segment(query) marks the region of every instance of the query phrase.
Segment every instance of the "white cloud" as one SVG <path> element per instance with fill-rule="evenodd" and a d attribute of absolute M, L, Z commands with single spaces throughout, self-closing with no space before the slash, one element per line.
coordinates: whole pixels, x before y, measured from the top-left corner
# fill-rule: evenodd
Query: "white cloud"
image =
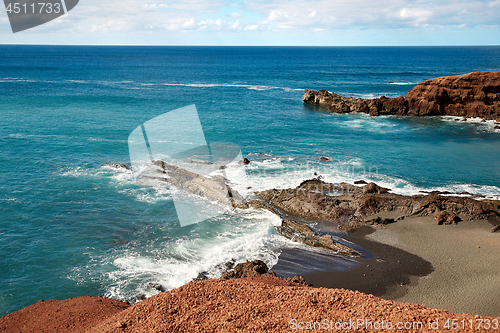
<path fill-rule="evenodd" d="M 244 30 L 247 31 L 254 31 L 259 29 L 259 26 L 257 25 L 249 25 L 245 27 Z"/>
<path fill-rule="evenodd" d="M 374 0 L 370 1 L 364 0 L 316 0 L 312 1 L 304 0 L 274 0 L 270 2 L 258 0 L 250 0 L 247 6 L 249 9 L 260 13 L 263 18 L 259 23 L 263 25 L 267 25 L 270 29 L 280 27 L 293 27 L 298 30 L 308 27 L 317 27 L 321 29 L 370 28 L 381 28 L 396 29 L 419 26 L 439 26 L 443 25 L 454 26 L 465 23 L 469 26 L 500 23 L 500 6 L 496 10 L 496 3 L 500 3 L 500 0 L 488 3 L 480 0 L 463 0 L 458 2 L 449 0 L 439 2 L 400 0 Z"/>
<path fill-rule="evenodd" d="M 493 2 L 493 1 L 488 4 L 489 7 L 500 7 L 500 0 L 496 0 L 496 1 Z"/>
<path fill-rule="evenodd" d="M 429 20 L 433 15 L 433 12 L 429 10 L 425 10 L 416 8 L 403 8 L 399 13 L 399 15 L 402 19 L 407 20 L 412 20 L 418 22 L 425 22 Z"/>
<path fill-rule="evenodd" d="M 149 0 L 145 2 L 138 0 L 109 0 L 105 2 L 98 0 L 81 1 L 64 19 L 51 21 L 38 29 L 78 32 L 150 32 L 173 31 L 185 32 L 206 31 L 264 31 L 271 32 L 279 30 L 302 32 L 307 31 L 317 32 L 340 29 L 402 29 L 415 27 L 433 29 L 445 26 L 454 28 L 463 25 L 469 28 L 476 26 L 500 26 L 500 0 L 468 0 L 454 1 L 448 0 L 432 2 L 425 0 L 250 0 L 240 3 L 227 3 L 223 0 L 173 0 L 156 2 Z M 223 20 L 227 17 L 238 20 L 234 23 Z M 238 7 L 236 12 L 228 12 L 228 8 Z"/>

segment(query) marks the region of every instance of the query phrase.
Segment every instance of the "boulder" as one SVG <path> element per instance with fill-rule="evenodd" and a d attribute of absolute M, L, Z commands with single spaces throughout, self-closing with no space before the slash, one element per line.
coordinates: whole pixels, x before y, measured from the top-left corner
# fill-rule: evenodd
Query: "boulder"
<path fill-rule="evenodd" d="M 221 279 L 234 279 L 246 277 L 267 276 L 277 276 L 274 272 L 269 271 L 267 265 L 263 261 L 259 260 L 255 260 L 253 261 L 249 261 L 242 263 L 237 264 L 233 270 L 226 272 L 221 275 Z"/>
<path fill-rule="evenodd" d="M 292 276 L 294 277 L 290 277 L 286 278 L 287 281 L 295 283 L 304 285 L 308 285 L 302 276 Z M 313 286 L 311 285 L 309 285 L 309 286 Z"/>
<path fill-rule="evenodd" d="M 460 218 L 455 214 L 451 213 L 451 214 L 446 211 L 439 211 L 435 214 L 435 218 L 437 221 L 438 225 L 448 225 L 457 224 L 460 220 Z"/>

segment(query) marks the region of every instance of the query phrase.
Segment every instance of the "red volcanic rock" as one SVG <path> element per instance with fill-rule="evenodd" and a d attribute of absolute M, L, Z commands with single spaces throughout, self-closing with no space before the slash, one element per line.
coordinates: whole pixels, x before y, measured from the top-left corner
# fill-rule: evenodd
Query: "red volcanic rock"
<path fill-rule="evenodd" d="M 471 117 L 480 117 L 484 119 L 496 119 L 500 117 L 500 72 L 475 72 L 468 74 L 431 79 L 419 84 L 409 91 L 405 98 L 409 102 L 408 113 L 415 115 L 445 115 Z"/>
<path fill-rule="evenodd" d="M 84 332 L 108 318 L 130 307 L 130 304 L 117 300 L 101 297 L 82 296 L 65 300 L 51 300 L 45 301 L 41 300 L 35 304 L 0 318 L 0 332 L 18 332 L 55 333 L 62 332 L 67 333 Z"/>
<path fill-rule="evenodd" d="M 387 331 L 397 331 L 398 324 L 401 332 L 436 332 L 445 331 L 444 325 L 448 319 L 466 323 L 477 320 L 497 322 L 498 318 L 473 316 L 465 314 L 456 314 L 415 304 L 401 303 L 385 300 L 359 292 L 340 289 L 315 288 L 290 282 L 283 279 L 268 276 L 230 280 L 210 280 L 190 283 L 177 289 L 161 293 L 129 307 L 124 307 L 111 316 L 99 317 L 87 325 L 75 325 L 78 321 L 69 317 L 92 319 L 93 315 L 101 313 L 94 305 L 96 299 L 88 297 L 74 298 L 69 304 L 64 301 L 54 301 L 39 303 L 0 319 L 1 332 L 149 332 L 279 332 L 312 330 L 314 324 L 317 331 L 375 332 L 386 331 L 381 329 L 382 322 L 393 327 Z M 465 330 L 461 326 L 453 332 L 477 331 L 468 329 L 466 324 Z M 108 300 L 106 304 L 111 305 L 112 300 Z M 65 329 L 68 322 L 72 324 Z"/>
<path fill-rule="evenodd" d="M 327 107 L 330 112 L 335 113 L 364 112 L 373 116 L 384 115 L 407 115 L 420 116 L 443 115 L 471 117 L 479 117 L 484 119 L 500 121 L 500 72 L 475 72 L 468 74 L 431 79 L 419 84 L 409 91 L 405 97 L 391 98 L 382 97 L 375 99 L 365 99 L 345 97 L 324 90 L 316 91 L 306 89 L 303 98 L 305 103 Z"/>

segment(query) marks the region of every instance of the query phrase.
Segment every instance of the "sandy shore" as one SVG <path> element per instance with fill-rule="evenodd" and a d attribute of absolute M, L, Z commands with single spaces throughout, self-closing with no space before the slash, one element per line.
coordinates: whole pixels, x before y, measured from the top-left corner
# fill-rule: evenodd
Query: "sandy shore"
<path fill-rule="evenodd" d="M 432 264 L 434 271 L 428 275 L 414 278 L 403 296 L 387 297 L 398 301 L 416 303 L 448 310 L 453 312 L 479 315 L 500 316 L 500 300 L 498 288 L 500 284 L 500 233 L 491 233 L 492 224 L 485 220 L 461 222 L 457 225 L 437 225 L 434 218 L 408 218 L 396 223 L 388 225 L 386 229 L 377 229 L 374 233 L 368 234 L 366 238 L 403 250 L 416 255 Z"/>

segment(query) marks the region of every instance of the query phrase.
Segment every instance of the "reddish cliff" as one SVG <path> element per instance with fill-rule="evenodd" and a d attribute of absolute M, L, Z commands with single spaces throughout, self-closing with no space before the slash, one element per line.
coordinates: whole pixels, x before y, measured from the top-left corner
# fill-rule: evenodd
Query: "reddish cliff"
<path fill-rule="evenodd" d="M 338 113 L 361 112 L 368 113 L 375 116 L 380 115 L 409 115 L 418 116 L 445 115 L 469 117 L 480 117 L 484 119 L 500 121 L 500 72 L 475 72 L 468 74 L 431 79 L 419 84 L 409 91 L 405 97 L 391 98 L 364 99 L 343 97 L 325 90 L 315 91 L 306 89 L 303 98 L 305 103 L 323 106 L 328 108 L 330 112 Z"/>
<path fill-rule="evenodd" d="M 452 320 L 457 326 L 455 332 L 477 331 L 477 325 L 489 325 L 493 332 L 498 325 L 498 318 L 473 316 L 465 314 L 456 314 L 415 304 L 392 302 L 359 292 L 340 289 L 315 288 L 289 282 L 279 278 L 269 276 L 227 280 L 211 280 L 190 283 L 177 289 L 161 293 L 129 307 L 114 300 L 102 299 L 102 304 L 112 309 L 104 312 L 96 303 L 100 303 L 100 299 L 85 297 L 76 298 L 69 301 L 54 301 L 37 304 L 0 318 L 0 332 L 97 332 L 274 332 L 301 331 L 318 329 L 314 331 L 376 332 L 398 330 L 408 332 L 431 332 L 444 331 L 447 323 L 451 328 Z"/>

